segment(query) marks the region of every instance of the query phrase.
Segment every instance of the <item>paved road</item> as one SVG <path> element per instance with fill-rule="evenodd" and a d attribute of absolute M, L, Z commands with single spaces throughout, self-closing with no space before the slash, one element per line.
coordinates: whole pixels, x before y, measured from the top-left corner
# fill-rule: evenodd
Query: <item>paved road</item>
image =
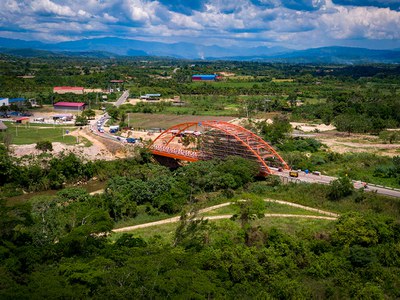
<path fill-rule="evenodd" d="M 115 106 L 119 107 L 122 104 L 126 101 L 129 96 L 129 90 L 125 90 L 118 100 L 115 102 Z"/>
<path fill-rule="evenodd" d="M 114 135 L 110 134 L 104 130 L 104 126 L 106 122 L 110 119 L 110 117 L 107 112 L 102 115 L 98 116 L 95 120 L 91 121 L 90 126 L 92 133 L 99 136 L 118 142 L 126 142 L 126 138 L 121 138 Z M 129 96 L 129 90 L 125 90 L 118 100 L 113 104 L 117 107 L 124 103 L 127 99 Z"/>
<path fill-rule="evenodd" d="M 289 171 L 285 170 L 281 172 L 275 172 L 275 174 L 288 180 L 288 181 L 297 182 L 319 183 L 320 184 L 330 184 L 330 182 L 337 179 L 336 177 L 321 175 L 307 174 L 304 172 L 298 172 L 299 177 L 295 178 L 289 176 Z M 379 186 L 368 183 L 365 189 L 366 192 L 375 192 L 379 194 L 400 198 L 400 190 L 381 186 Z M 359 189 L 365 186 L 363 184 L 361 181 L 354 181 L 353 179 L 354 188 Z"/>

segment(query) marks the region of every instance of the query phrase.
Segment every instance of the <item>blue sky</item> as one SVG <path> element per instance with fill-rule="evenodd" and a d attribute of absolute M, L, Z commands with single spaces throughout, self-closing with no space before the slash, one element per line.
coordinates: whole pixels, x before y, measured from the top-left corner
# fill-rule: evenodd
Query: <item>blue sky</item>
<path fill-rule="evenodd" d="M 190 42 L 208 45 L 235 46 L 280 46 L 297 49 L 336 45 L 373 48 L 377 49 L 400 48 L 400 0 L 222 0 L 118 0 L 0 0 L 0 37 L 15 38 L 27 40 L 40 40 L 46 42 L 54 42 L 101 37 L 116 37 L 165 42 Z"/>

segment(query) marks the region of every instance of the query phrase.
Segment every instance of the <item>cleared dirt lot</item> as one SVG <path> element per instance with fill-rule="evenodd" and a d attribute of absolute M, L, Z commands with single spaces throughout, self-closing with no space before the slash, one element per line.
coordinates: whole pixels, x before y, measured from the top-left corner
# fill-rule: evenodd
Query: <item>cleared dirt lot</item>
<path fill-rule="evenodd" d="M 234 119 L 234 117 L 226 117 L 204 116 L 182 115 L 151 114 L 137 113 L 129 113 L 129 123 L 130 127 L 137 128 L 147 129 L 154 128 L 164 128 L 166 129 L 174 125 L 187 122 L 194 122 L 211 121 L 209 120 L 218 121 L 223 121 L 228 122 Z"/>

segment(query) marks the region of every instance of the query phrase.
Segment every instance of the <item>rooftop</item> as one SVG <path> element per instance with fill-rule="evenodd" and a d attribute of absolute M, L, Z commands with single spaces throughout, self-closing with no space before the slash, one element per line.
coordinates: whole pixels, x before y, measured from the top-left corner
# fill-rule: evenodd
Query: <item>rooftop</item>
<path fill-rule="evenodd" d="M 9 103 L 22 102 L 26 101 L 26 99 L 21 97 L 19 98 L 11 98 L 9 99 Z"/>

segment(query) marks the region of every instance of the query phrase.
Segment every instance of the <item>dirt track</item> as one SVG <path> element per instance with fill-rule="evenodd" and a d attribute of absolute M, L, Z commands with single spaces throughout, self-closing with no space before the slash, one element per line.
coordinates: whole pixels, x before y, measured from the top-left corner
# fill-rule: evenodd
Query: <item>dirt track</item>
<path fill-rule="evenodd" d="M 285 214 L 265 214 L 264 217 L 273 217 L 296 218 L 318 219 L 329 220 L 336 220 L 339 216 L 338 214 L 309 207 L 285 201 L 269 199 L 264 199 L 265 202 L 272 202 L 282 204 L 299 208 L 310 211 L 317 212 L 326 216 L 305 215 Z M 166 224 L 175 223 L 180 220 L 180 216 L 154 222 L 125 227 L 112 230 L 114 232 L 123 232 L 132 231 L 137 229 L 144 228 Z M 217 205 L 216 205 L 200 210 L 199 209 L 199 214 L 207 212 L 227 206 L 235 203 L 229 202 Z M 232 217 L 232 215 L 219 215 L 217 216 L 206 216 L 202 218 L 212 220 L 224 219 L 228 219 Z"/>

